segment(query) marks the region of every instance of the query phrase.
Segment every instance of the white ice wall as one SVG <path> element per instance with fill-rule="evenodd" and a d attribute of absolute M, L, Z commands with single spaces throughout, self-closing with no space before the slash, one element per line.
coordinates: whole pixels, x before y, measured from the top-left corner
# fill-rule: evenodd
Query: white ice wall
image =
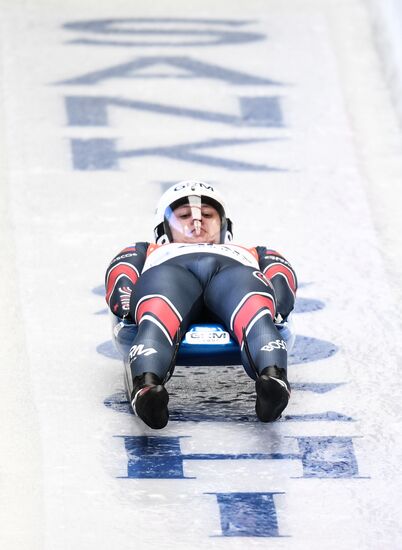
<path fill-rule="evenodd" d="M 402 124 L 402 0 L 368 0 L 377 43 L 381 56 L 384 69 L 398 113 Z"/>

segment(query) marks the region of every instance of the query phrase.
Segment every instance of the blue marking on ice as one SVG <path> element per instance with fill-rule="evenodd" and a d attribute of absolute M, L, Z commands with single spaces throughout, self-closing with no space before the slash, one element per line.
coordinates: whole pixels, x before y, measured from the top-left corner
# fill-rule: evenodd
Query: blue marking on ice
<path fill-rule="evenodd" d="M 186 479 L 183 467 L 184 461 L 238 461 L 257 460 L 262 461 L 281 460 L 293 460 L 300 461 L 303 469 L 303 478 L 359 478 L 359 472 L 354 450 L 353 437 L 331 436 L 288 436 L 284 439 L 293 439 L 297 444 L 299 451 L 294 452 L 200 453 L 182 453 L 180 441 L 188 436 L 130 436 L 124 435 L 114 437 L 123 439 L 128 460 L 127 465 L 127 478 L 136 479 Z"/>
<path fill-rule="evenodd" d="M 220 517 L 222 537 L 285 537 L 279 533 L 277 514 L 274 500 L 274 496 L 278 494 L 286 494 L 282 492 L 260 493 L 232 492 L 234 493 L 205 493 L 216 496 L 220 511 Z"/>

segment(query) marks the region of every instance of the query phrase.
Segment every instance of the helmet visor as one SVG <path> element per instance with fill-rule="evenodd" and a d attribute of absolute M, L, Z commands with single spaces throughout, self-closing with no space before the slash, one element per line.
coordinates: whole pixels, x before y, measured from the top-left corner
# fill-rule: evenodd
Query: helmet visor
<path fill-rule="evenodd" d="M 221 215 L 215 207 L 204 201 L 202 196 L 196 195 L 190 195 L 182 201 L 177 201 L 168 207 L 165 212 L 165 219 L 169 225 L 173 240 L 173 242 L 182 243 L 219 243 L 222 223 Z"/>

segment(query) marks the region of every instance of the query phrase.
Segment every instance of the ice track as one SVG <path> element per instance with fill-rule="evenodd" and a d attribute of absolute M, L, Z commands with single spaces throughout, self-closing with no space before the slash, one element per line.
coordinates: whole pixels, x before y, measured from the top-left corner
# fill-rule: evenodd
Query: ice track
<path fill-rule="evenodd" d="M 342 550 L 402 550 L 401 503 L 401 313 L 401 135 L 387 77 L 388 63 L 377 52 L 382 20 L 371 26 L 374 1 L 342 0 L 157 1 L 69 2 L 1 0 L 0 168 L 2 279 L 0 422 L 0 549 L 5 550 L 215 549 Z M 170 383 L 172 422 L 162 431 L 153 433 L 131 415 L 123 391 L 122 366 L 110 342 L 109 324 L 101 289 L 106 264 L 118 250 L 136 240 L 150 240 L 155 201 L 168 183 L 194 176 L 217 182 L 228 197 L 238 242 L 269 245 L 283 252 L 297 269 L 301 285 L 295 316 L 297 339 L 288 370 L 294 394 L 282 420 L 273 425 L 262 425 L 255 420 L 253 385 L 240 368 L 178 368 Z"/>

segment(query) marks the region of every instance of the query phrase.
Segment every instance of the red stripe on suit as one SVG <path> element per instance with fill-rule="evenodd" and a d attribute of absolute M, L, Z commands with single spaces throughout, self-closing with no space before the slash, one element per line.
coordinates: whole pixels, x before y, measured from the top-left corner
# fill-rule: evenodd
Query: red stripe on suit
<path fill-rule="evenodd" d="M 243 328 L 247 329 L 248 326 L 255 316 L 263 310 L 268 310 L 272 319 L 275 315 L 275 305 L 273 299 L 267 296 L 263 296 L 258 294 L 252 294 L 243 304 L 236 314 L 233 323 L 233 330 L 240 345 L 243 343 Z"/>
<path fill-rule="evenodd" d="M 296 285 L 295 278 L 292 271 L 284 265 L 280 263 L 274 264 L 268 267 L 263 273 L 271 280 L 275 275 L 280 274 L 284 275 L 287 281 L 289 286 L 294 293 L 296 292 Z"/>
<path fill-rule="evenodd" d="M 168 303 L 161 297 L 151 297 L 141 302 L 138 307 L 136 313 L 136 323 L 138 324 L 143 316 L 148 313 L 150 313 L 157 318 L 157 320 L 163 324 L 172 340 L 175 336 L 180 324 L 180 320 L 177 314 Z"/>
<path fill-rule="evenodd" d="M 138 279 L 138 274 L 135 268 L 125 263 L 119 263 L 111 269 L 108 275 L 107 281 L 106 292 L 106 300 L 108 304 L 112 293 L 115 287 L 117 279 L 121 276 L 126 276 L 134 285 Z"/>

